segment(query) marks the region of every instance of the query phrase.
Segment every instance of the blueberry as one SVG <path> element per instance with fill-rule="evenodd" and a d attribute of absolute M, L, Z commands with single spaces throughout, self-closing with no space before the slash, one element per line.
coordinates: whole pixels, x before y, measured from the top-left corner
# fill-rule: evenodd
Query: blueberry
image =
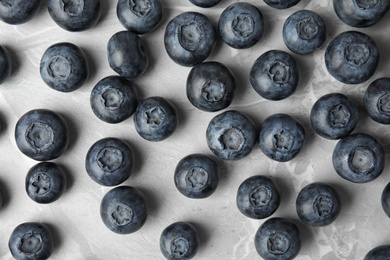
<path fill-rule="evenodd" d="M 233 48 L 239 49 L 243 49 L 248 48 L 253 46 L 260 40 L 264 33 L 265 26 L 263 16 L 260 10 L 255 6 L 249 3 L 243 2 L 238 2 L 230 5 L 223 11 L 219 18 L 218 23 L 218 28 L 219 34 L 224 42 L 228 45 Z"/>
<path fill-rule="evenodd" d="M 175 222 L 166 227 L 161 234 L 160 239 L 160 248 L 163 255 L 166 259 L 171 260 L 185 260 L 192 259 L 196 254 L 198 250 L 200 241 L 197 231 L 195 226 L 187 222 Z"/>
<path fill-rule="evenodd" d="M 199 7 L 205 8 L 209 8 L 214 6 L 221 2 L 223 0 L 189 0 L 191 3 Z"/>
<path fill-rule="evenodd" d="M 330 224 L 336 219 L 340 212 L 341 208 L 339 197 L 336 191 L 333 187 L 328 184 L 319 182 L 314 182 L 304 187 L 299 193 L 296 200 L 296 210 L 299 217 L 302 221 L 308 225 L 315 227 L 325 226 Z"/>
<path fill-rule="evenodd" d="M 289 50 L 295 53 L 300 55 L 309 54 L 320 48 L 326 40 L 326 26 L 323 19 L 320 15 L 313 11 L 307 10 L 300 10 L 290 15 L 286 20 L 283 27 L 283 39 L 285 44 Z"/>
<path fill-rule="evenodd" d="M 248 155 L 252 150 L 256 142 L 256 130 L 254 124 L 247 116 L 236 110 L 229 110 L 221 113 L 212 118 L 208 125 L 206 132 L 206 136 L 207 144 L 212 152 L 221 159 L 232 160 L 240 159 Z"/>
<path fill-rule="evenodd" d="M 100 18 L 101 12 L 101 5 L 100 0 L 48 0 L 48 11 L 51 17 L 57 25 L 64 29 L 68 31 L 74 32 L 83 31 L 91 28 L 95 26 Z"/>
<path fill-rule="evenodd" d="M 333 0 L 333 4 L 334 10 L 338 17 L 346 24 L 351 26 L 360 28 L 369 27 L 377 23 L 383 18 L 390 7 L 390 2 L 387 0 L 369 0 L 371 1 L 363 0 Z"/>
<path fill-rule="evenodd" d="M 65 190 L 67 185 L 67 181 L 65 173 L 62 168 L 58 165 L 54 163 L 50 162 L 42 162 L 33 166 L 28 172 L 25 181 L 25 188 L 28 196 L 34 201 L 38 203 L 51 203 L 55 201 L 61 197 Z"/>
<path fill-rule="evenodd" d="M 191 198 L 205 198 L 210 196 L 216 189 L 218 185 L 219 181 L 219 177 L 217 163 L 212 159 L 210 157 L 203 154 L 190 154 L 181 159 L 177 165 L 175 169 L 174 178 L 176 188 L 185 196 Z"/>
<path fill-rule="evenodd" d="M 87 153 L 85 161 L 85 167 L 88 174 L 96 183 L 106 186 L 114 186 L 122 183 L 128 179 L 132 172 L 134 165 L 134 159 L 133 152 L 130 146 L 121 139 L 112 137 L 108 137 L 99 140 L 90 147 Z"/>
<path fill-rule="evenodd" d="M 382 192 L 381 199 L 381 204 L 384 211 L 386 215 L 390 218 L 390 183 L 388 183 L 385 187 Z"/>
<path fill-rule="evenodd" d="M 296 119 L 289 115 L 285 114 L 275 114 L 266 118 L 263 123 L 259 135 L 259 148 L 266 156 L 276 161 L 282 162 L 286 162 L 293 159 L 302 149 L 305 143 L 306 138 L 304 129 L 300 123 Z"/>
<path fill-rule="evenodd" d="M 301 1 L 299 0 L 264 0 L 265 3 L 270 6 L 277 9 L 287 9 L 298 4 Z"/>
<path fill-rule="evenodd" d="M 137 92 L 133 84 L 125 78 L 118 76 L 108 76 L 99 81 L 94 87 L 91 92 L 90 99 L 92 110 L 98 118 L 108 123 L 119 123 L 130 117 L 135 112 L 138 102 Z"/>
<path fill-rule="evenodd" d="M 301 247 L 301 243 L 300 232 L 297 226 L 291 221 L 287 219 L 274 217 L 275 218 L 270 218 L 263 223 L 256 232 L 254 241 L 256 250 L 260 256 L 266 260 L 287 260 L 295 258 L 298 254 Z"/>
<path fill-rule="evenodd" d="M 9 79 L 10 76 L 12 71 L 12 61 L 10 55 L 8 51 L 5 47 L 0 45 L 0 85 Z M 1 6 L 1 2 L 0 4 Z"/>
<path fill-rule="evenodd" d="M 57 158 L 65 152 L 69 142 L 69 132 L 68 127 L 64 119 L 58 113 L 48 109 L 33 109 L 24 114 L 16 123 L 15 132 L 15 138 L 17 146 L 22 153 L 35 160 L 42 161 L 48 161 Z"/>
<path fill-rule="evenodd" d="M 310 117 L 311 125 L 317 134 L 325 138 L 335 140 L 345 137 L 353 131 L 358 123 L 359 115 L 357 107 L 348 97 L 340 93 L 329 93 L 319 98 L 314 104 L 311 110 Z"/>
<path fill-rule="evenodd" d="M 149 63 L 149 58 L 147 53 L 145 49 L 145 45 L 143 40 L 135 33 L 130 31 L 120 31 L 111 37 L 108 42 L 107 49 L 108 61 L 111 68 L 117 73 L 123 77 L 128 78 L 136 78 L 140 76 L 145 72 L 148 67 Z"/>
<path fill-rule="evenodd" d="M 145 196 L 141 191 L 136 188 L 129 186 L 120 186 L 112 189 L 105 194 L 101 202 L 100 211 L 101 219 L 108 229 L 117 234 L 129 234 L 138 231 L 145 224 L 147 217 L 147 208 Z"/>
<path fill-rule="evenodd" d="M 388 260 L 390 256 L 390 245 L 380 245 L 382 246 L 378 246 L 370 250 L 366 255 L 364 259 L 365 260 Z"/>
<path fill-rule="evenodd" d="M 249 79 L 250 77 L 250 82 L 254 90 L 261 96 L 266 99 L 275 101 L 284 99 L 292 95 L 295 91 L 299 82 L 299 72 L 297 64 L 294 58 L 289 53 L 279 50 L 271 50 L 266 52 L 256 59 L 250 70 Z"/>
<path fill-rule="evenodd" d="M 278 208 L 280 204 L 280 193 L 278 188 L 275 183 L 270 177 L 255 175 L 244 180 L 240 185 L 237 191 L 236 200 L 236 204 L 241 213 L 248 217 L 255 219 L 263 219 L 268 217 L 272 215 Z"/>
<path fill-rule="evenodd" d="M 11 253 L 14 258 L 18 260 L 42 260 L 47 259 L 51 256 L 54 246 L 53 236 L 49 228 L 44 224 L 36 222 L 27 222 L 20 224 L 15 228 L 11 234 L 8 245 Z"/>
<path fill-rule="evenodd" d="M 165 30 L 164 39 L 164 43 L 167 53 L 172 60 L 178 64 L 184 66 L 193 66 L 202 62 L 210 55 L 216 43 L 217 35 L 216 29 L 209 19 L 203 14 L 196 12 L 185 12 L 176 16 L 168 22 Z"/>
<path fill-rule="evenodd" d="M 367 88 L 364 95 L 364 106 L 365 110 L 371 119 L 379 123 L 384 124 L 390 124 L 390 78 L 379 78 L 371 83 Z"/>
<path fill-rule="evenodd" d="M 120 22 L 127 30 L 132 31 L 138 34 L 144 34 L 155 30 L 160 23 L 162 19 L 163 13 L 163 6 L 160 0 L 119 0 L 117 4 L 117 16 Z"/>
<path fill-rule="evenodd" d="M 339 141 L 334 149 L 332 158 L 333 166 L 339 176 L 349 181 L 356 183 L 364 183 L 369 182 L 377 178 L 383 171 L 385 163 L 385 154 L 384 149 L 380 143 L 373 137 L 367 134 L 359 133 L 355 133 L 341 139 Z"/>
<path fill-rule="evenodd" d="M 70 92 L 74 91 L 83 85 L 86 81 L 89 75 L 89 67 L 85 53 L 79 47 L 72 43 L 66 42 L 60 42 L 62 43 L 57 43 L 47 48 L 42 57 L 40 63 L 40 73 L 41 77 L 46 84 L 53 89 L 62 92 Z"/>
<path fill-rule="evenodd" d="M 136 130 L 140 136 L 146 140 L 151 141 L 161 141 L 167 138 L 172 135 L 175 130 L 178 123 L 178 118 L 177 114 L 176 109 L 171 102 L 164 98 L 155 96 L 144 99 L 141 101 L 136 110 L 133 117 Z"/>
<path fill-rule="evenodd" d="M 230 69 L 220 62 L 204 62 L 194 66 L 191 70 L 187 78 L 186 89 L 188 99 L 195 107 L 204 111 L 213 112 L 221 110 L 228 107 L 232 103 L 236 88 L 235 78 Z"/>
<path fill-rule="evenodd" d="M 38 12 L 41 4 L 41 0 L 2 0 L 0 3 L 0 20 L 8 24 L 15 25 L 22 24 L 27 22 L 31 20 Z"/>
<path fill-rule="evenodd" d="M 328 71 L 334 78 L 343 83 L 348 84 L 358 84 L 367 81 L 374 73 L 378 65 L 379 59 L 379 51 L 377 46 L 371 37 L 363 33 L 355 31 L 346 31 L 336 36 L 329 44 L 325 52 L 325 64 Z"/>

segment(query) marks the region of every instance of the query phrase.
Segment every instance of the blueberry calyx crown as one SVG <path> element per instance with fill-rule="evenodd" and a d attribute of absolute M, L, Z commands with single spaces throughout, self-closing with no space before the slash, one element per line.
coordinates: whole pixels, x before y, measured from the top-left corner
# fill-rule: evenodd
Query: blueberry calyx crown
<path fill-rule="evenodd" d="M 241 38 L 245 38 L 249 36 L 254 32 L 255 22 L 253 18 L 248 14 L 244 13 L 237 15 L 234 20 L 233 18 L 232 25 L 233 32 L 237 37 Z"/>
<path fill-rule="evenodd" d="M 349 163 L 350 167 L 355 173 L 364 175 L 368 174 L 374 170 L 375 168 L 376 158 L 374 152 L 369 147 L 365 146 L 357 146 L 351 153 L 349 159 Z"/>
<path fill-rule="evenodd" d="M 27 129 L 25 138 L 30 145 L 37 150 L 40 151 L 46 150 L 49 146 L 53 144 L 54 140 L 54 135 L 53 130 L 49 125 L 44 122 L 43 122 L 37 121 L 39 122 L 33 122 Z"/>
<path fill-rule="evenodd" d="M 192 52 L 196 50 L 199 46 L 201 43 L 203 39 L 203 35 L 201 29 L 196 22 L 192 22 L 190 23 L 181 25 L 179 28 L 179 41 L 181 46 L 188 51 Z"/>
<path fill-rule="evenodd" d="M 370 57 L 370 50 L 366 43 L 352 43 L 348 44 L 345 50 L 345 60 L 352 64 L 358 66 L 362 65 L 367 62 Z"/>
<path fill-rule="evenodd" d="M 115 222 L 116 225 L 119 226 L 124 226 L 132 222 L 134 214 L 132 209 L 128 206 L 124 204 L 120 203 L 118 203 L 111 214 L 111 216 Z"/>
<path fill-rule="evenodd" d="M 204 189 L 207 183 L 208 179 L 208 174 L 206 170 L 202 167 L 197 166 L 192 168 L 187 172 L 186 177 L 186 182 L 187 186 L 192 188 L 194 190 L 200 190 Z"/>
<path fill-rule="evenodd" d="M 282 84 L 287 83 L 290 77 L 290 69 L 288 65 L 282 61 L 278 61 L 278 60 L 271 65 L 268 71 L 268 75 L 270 79 L 274 82 L 278 84 Z"/>
<path fill-rule="evenodd" d="M 339 128 L 343 128 L 347 126 L 350 120 L 351 116 L 351 114 L 347 107 L 342 104 L 338 104 L 332 108 L 329 114 L 330 119 L 329 117 L 331 123 L 333 127 Z"/>
<path fill-rule="evenodd" d="M 35 188 L 35 194 L 39 195 L 40 196 L 45 194 L 49 191 L 51 186 L 50 177 L 46 174 L 43 172 L 39 172 L 31 177 L 30 181 L 31 185 Z"/>
<path fill-rule="evenodd" d="M 62 0 L 61 3 L 61 9 L 70 16 L 78 16 L 82 14 L 84 10 L 84 0 Z"/>
<path fill-rule="evenodd" d="M 217 80 L 212 79 L 205 82 L 202 88 L 202 97 L 207 101 L 212 102 L 216 102 L 222 100 L 225 95 L 226 91 L 226 89 L 224 83 L 218 80 Z"/>
<path fill-rule="evenodd" d="M 136 15 L 140 17 L 144 17 L 146 16 L 150 13 L 152 9 L 152 5 L 150 0 L 130 0 L 129 2 L 130 10 Z"/>
<path fill-rule="evenodd" d="M 278 233 L 274 233 L 269 236 L 267 243 L 268 251 L 274 255 L 282 255 L 286 253 L 289 249 L 290 245 L 290 241 L 289 240 L 285 235 Z"/>
<path fill-rule="evenodd" d="M 321 194 L 316 197 L 313 204 L 314 213 L 319 217 L 321 218 L 325 218 L 331 214 L 333 210 L 333 202 L 332 198 L 326 195 Z"/>
<path fill-rule="evenodd" d="M 355 0 L 357 5 L 358 5 L 358 7 L 364 10 L 371 9 L 375 7 L 379 2 L 381 0 Z"/>
<path fill-rule="evenodd" d="M 307 40 L 309 40 L 313 38 L 317 35 L 319 30 L 318 27 L 316 20 L 311 17 L 305 17 L 301 19 L 300 19 L 296 26 L 297 31 L 300 38 Z"/>
<path fill-rule="evenodd" d="M 171 244 L 171 251 L 175 257 L 182 257 L 187 254 L 189 247 L 189 243 L 187 239 L 183 237 L 179 237 L 175 239 L 174 239 Z"/>
<path fill-rule="evenodd" d="M 119 90 L 114 87 L 110 87 L 102 93 L 101 97 L 101 101 L 105 108 L 109 110 L 114 110 L 118 109 L 122 106 L 124 98 L 123 93 Z"/>
<path fill-rule="evenodd" d="M 18 246 L 18 250 L 24 254 L 27 255 L 32 255 L 37 252 L 41 249 L 43 240 L 41 234 L 32 232 L 28 232 L 21 237 L 20 243 Z"/>
<path fill-rule="evenodd" d="M 269 203 L 272 198 L 272 191 L 268 188 L 262 185 L 261 185 L 253 188 L 249 195 L 250 196 L 249 200 L 251 204 L 254 208 L 259 208 L 265 206 Z"/>
<path fill-rule="evenodd" d="M 100 168 L 104 171 L 112 172 L 118 169 L 122 165 L 124 158 L 123 159 L 123 154 L 121 150 L 115 147 L 104 147 L 97 155 L 97 160 L 96 160 Z"/>

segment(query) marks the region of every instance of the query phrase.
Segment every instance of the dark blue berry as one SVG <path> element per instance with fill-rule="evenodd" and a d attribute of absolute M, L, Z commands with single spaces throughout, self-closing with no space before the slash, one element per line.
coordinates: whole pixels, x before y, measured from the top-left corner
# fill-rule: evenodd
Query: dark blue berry
<path fill-rule="evenodd" d="M 6 47 L 0 45 L 0 84 L 1 84 L 8 80 L 11 74 L 12 70 L 12 61 L 9 52 L 6 48 Z"/>
<path fill-rule="evenodd" d="M 214 6 L 221 2 L 223 0 L 189 0 L 191 3 L 199 7 L 205 8 L 209 8 Z"/>
<path fill-rule="evenodd" d="M 365 110 L 371 119 L 379 123 L 384 124 L 390 124 L 390 78 L 379 78 L 371 83 L 367 88 L 364 95 L 364 106 Z"/>
<path fill-rule="evenodd" d="M 264 0 L 265 3 L 270 6 L 277 9 L 286 9 L 296 5 L 301 1 L 299 0 Z"/>
<path fill-rule="evenodd" d="M 369 251 L 364 258 L 364 260 L 388 260 L 390 256 L 390 245 L 382 245 L 374 248 Z"/>
<path fill-rule="evenodd" d="M 22 24 L 27 22 L 31 20 L 38 12 L 41 4 L 41 0 L 2 0 L 0 3 L 0 20 L 8 24 L 15 25 Z"/>
<path fill-rule="evenodd" d="M 390 183 L 388 183 L 385 187 L 382 192 L 381 199 L 381 204 L 384 211 L 386 215 L 390 218 Z"/>

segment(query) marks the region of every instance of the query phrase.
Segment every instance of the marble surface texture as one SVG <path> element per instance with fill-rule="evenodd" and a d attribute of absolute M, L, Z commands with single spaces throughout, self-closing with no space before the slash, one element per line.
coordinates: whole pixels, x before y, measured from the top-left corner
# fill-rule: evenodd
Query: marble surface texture
<path fill-rule="evenodd" d="M 271 176 L 281 189 L 281 205 L 273 216 L 289 218 L 297 224 L 301 232 L 302 248 L 296 260 L 361 260 L 369 250 L 379 245 L 390 243 L 390 221 L 381 208 L 380 199 L 383 188 L 390 180 L 389 163 L 379 178 L 367 184 L 353 184 L 338 176 L 332 167 L 331 156 L 337 141 L 325 140 L 312 131 L 309 120 L 310 109 L 317 99 L 326 93 L 339 92 L 351 98 L 358 106 L 361 113 L 356 132 L 369 133 L 380 141 L 388 154 L 390 147 L 390 131 L 388 126 L 377 124 L 363 110 L 362 100 L 366 86 L 376 78 L 390 76 L 390 55 L 388 44 L 390 37 L 390 13 L 372 28 L 356 29 L 343 24 L 336 16 L 331 0 L 301 0 L 299 4 L 287 10 L 273 9 L 260 0 L 246 0 L 258 7 L 264 15 L 266 26 L 265 34 L 255 47 L 243 50 L 232 49 L 220 40 L 207 61 L 221 61 L 234 72 L 237 84 L 236 96 L 229 109 L 239 110 L 250 117 L 259 129 L 264 118 L 275 113 L 287 113 L 297 118 L 305 128 L 307 135 L 306 145 L 297 157 L 285 164 L 268 159 L 256 146 L 247 157 L 236 161 L 223 161 L 216 158 L 206 144 L 205 133 L 208 123 L 218 112 L 211 113 L 198 110 L 187 100 L 185 89 L 190 68 L 177 65 L 168 56 L 162 43 L 166 23 L 175 16 L 186 11 L 196 11 L 207 15 L 215 25 L 221 12 L 235 0 L 224 0 L 214 8 L 204 9 L 195 6 L 186 0 L 163 0 L 164 12 L 162 23 L 154 32 L 141 36 L 146 43 L 150 58 L 150 65 L 145 74 L 134 80 L 140 97 L 162 96 L 173 102 L 179 114 L 179 125 L 172 137 L 158 143 L 145 141 L 136 132 L 132 118 L 118 124 L 108 124 L 98 119 L 91 110 L 89 99 L 92 88 L 103 77 L 116 74 L 108 65 L 106 53 L 107 42 L 113 34 L 124 29 L 116 17 L 116 0 L 101 0 L 103 7 L 102 17 L 96 26 L 84 32 L 73 33 L 63 30 L 50 19 L 45 0 L 39 12 L 30 22 L 16 26 L 0 23 L 0 43 L 10 49 L 15 67 L 10 79 L 0 86 L 0 115 L 3 127 L 0 133 L 0 188 L 5 200 L 0 212 L 0 259 L 12 259 L 8 246 L 8 239 L 13 229 L 22 222 L 35 221 L 47 224 L 54 232 L 55 246 L 51 259 L 88 259 L 92 260 L 121 259 L 163 259 L 159 246 L 159 237 L 165 227 L 176 221 L 189 221 L 198 228 L 201 244 L 195 259 L 251 260 L 260 258 L 254 247 L 254 234 L 264 220 L 249 219 L 238 211 L 235 202 L 237 188 L 244 179 L 257 174 Z M 125 184 L 139 188 L 146 194 L 149 211 L 148 219 L 142 229 L 130 235 L 119 235 L 108 230 L 100 219 L 99 208 L 102 197 L 112 188 L 101 186 L 90 179 L 85 170 L 84 163 L 87 151 L 93 143 L 104 137 L 116 137 L 124 139 L 133 147 L 136 157 L 135 170 Z M 63 196 L 56 202 L 46 205 L 37 204 L 28 197 L 23 186 L 27 172 L 37 162 L 23 155 L 17 148 L 14 137 L 15 123 L 25 112 L 37 108 L 47 108 L 58 112 L 66 118 L 71 131 L 70 145 L 66 152 L 54 161 L 66 169 L 69 185 Z M 297 91 L 289 98 L 279 101 L 268 101 L 258 96 L 248 81 L 249 69 L 261 54 L 271 49 L 288 50 L 282 41 L 282 26 L 289 14 L 302 9 L 313 10 L 322 16 L 328 28 L 326 43 L 313 54 L 303 56 L 293 55 L 299 66 L 301 78 Z M 348 30 L 356 30 L 369 34 L 378 45 L 381 55 L 378 69 L 369 81 L 356 85 L 342 84 L 331 77 L 325 68 L 324 53 L 327 45 L 337 34 Z M 72 42 L 84 50 L 91 68 L 91 74 L 85 85 L 71 93 L 60 93 L 45 85 L 39 74 L 39 63 L 43 53 L 50 45 L 64 41 Z M 205 153 L 218 161 L 221 179 L 216 192 L 206 199 L 197 200 L 186 198 L 176 189 L 173 179 L 174 170 L 180 159 L 191 153 Z M 295 201 L 299 190 L 313 181 L 322 181 L 334 186 L 341 197 L 342 209 L 336 221 L 326 227 L 312 228 L 302 223 L 296 214 Z"/>

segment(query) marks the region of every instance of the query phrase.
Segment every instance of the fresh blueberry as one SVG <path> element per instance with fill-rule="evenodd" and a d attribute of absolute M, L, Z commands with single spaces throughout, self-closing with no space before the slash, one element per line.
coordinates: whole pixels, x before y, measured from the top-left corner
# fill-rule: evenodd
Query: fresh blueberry
<path fill-rule="evenodd" d="M 219 181 L 219 177 L 217 163 L 212 159 L 208 156 L 201 154 L 190 154 L 181 159 L 177 165 L 175 169 L 174 178 L 176 188 L 185 196 L 191 198 L 205 198 L 210 196 L 216 189 L 218 185 Z"/>
<path fill-rule="evenodd" d="M 199 7 L 205 8 L 209 8 L 214 6 L 221 2 L 223 0 L 189 0 L 191 3 Z"/>
<path fill-rule="evenodd" d="M 65 190 L 67 185 L 67 181 L 65 173 L 62 168 L 58 165 L 54 163 L 50 162 L 42 162 L 33 166 L 28 172 L 25 181 L 25 188 L 28 196 L 34 201 L 38 203 L 51 203 L 57 200 L 63 194 Z"/>
<path fill-rule="evenodd" d="M 301 1 L 299 0 L 264 0 L 265 3 L 270 6 L 277 9 L 287 9 L 298 4 Z"/>
<path fill-rule="evenodd" d="M 46 161 L 54 159 L 58 157 L 64 153 L 69 143 L 69 132 L 68 127 L 64 119 L 58 113 L 48 109 L 33 109 L 24 114 L 16 123 L 15 132 L 15 138 L 17 146 L 22 153 L 35 160 L 42 161 Z"/>
<path fill-rule="evenodd" d="M 205 15 L 197 12 L 185 12 L 178 15 L 168 22 L 165 30 L 164 39 L 164 43 L 167 53 L 172 60 L 180 65 L 190 67 L 203 62 L 211 53 L 216 43 L 217 35 L 215 27 Z"/>
<path fill-rule="evenodd" d="M 346 31 L 336 36 L 329 44 L 325 52 L 325 64 L 328 71 L 334 78 L 343 83 L 348 84 L 358 84 L 367 81 L 374 73 L 378 65 L 379 59 L 379 51 L 377 45 L 371 37 L 361 32 L 353 31 Z"/>
<path fill-rule="evenodd" d="M 247 116 L 236 110 L 230 110 L 219 114 L 212 118 L 208 125 L 206 132 L 206 136 L 207 144 L 212 152 L 221 159 L 232 160 L 240 159 L 248 155 L 252 150 L 256 142 L 256 130 L 254 124 Z"/>
<path fill-rule="evenodd" d="M 40 63 L 40 73 L 41 77 L 46 84 L 53 89 L 62 92 L 70 92 L 74 91 L 83 85 L 86 81 L 89 75 L 89 67 L 85 53 L 79 47 L 72 43 L 66 42 L 60 42 L 62 43 L 57 43 L 47 48 L 42 57 Z"/>
<path fill-rule="evenodd" d="M 379 123 L 384 124 L 390 124 L 390 78 L 379 78 L 371 83 L 367 88 L 364 95 L 364 106 L 365 110 L 371 119 Z"/>
<path fill-rule="evenodd" d="M 151 141 L 161 141 L 167 138 L 172 135 L 175 130 L 178 123 L 178 118 L 176 109 L 171 102 L 164 98 L 155 96 L 147 98 L 141 101 L 136 110 L 133 117 L 136 130 L 140 136 L 146 140 Z"/>
<path fill-rule="evenodd" d="M 149 64 L 149 60 L 148 55 L 145 49 L 145 45 L 143 40 L 135 33 L 130 31 L 122 31 L 115 34 L 109 39 L 107 47 L 108 59 L 109 64 L 112 69 L 117 73 L 122 76 L 126 78 L 136 78 L 142 75 L 146 70 Z"/>
<path fill-rule="evenodd" d="M 259 133 L 259 148 L 266 156 L 276 161 L 285 162 L 293 159 L 302 149 L 305 143 L 305 131 L 301 124 L 296 119 L 289 115 L 285 114 L 274 114 L 265 119 Z"/>
<path fill-rule="evenodd" d="M 0 3 L 0 19 L 4 22 L 12 25 L 16 25 L 28 22 L 38 13 L 41 4 L 41 0 L 2 0 Z"/>
<path fill-rule="evenodd" d="M 195 107 L 204 111 L 213 112 L 221 110 L 228 107 L 233 100 L 236 88 L 236 84 L 234 76 L 230 69 L 220 62 L 204 62 L 194 66 L 191 70 L 187 78 L 186 89 L 188 99 Z"/>
<path fill-rule="evenodd" d="M 118 76 L 108 76 L 98 82 L 92 90 L 90 97 L 90 104 L 95 115 L 100 119 L 108 123 L 119 123 L 130 117 L 135 112 L 138 102 L 137 92 L 133 84 L 125 78 Z"/>
<path fill-rule="evenodd" d="M 325 138 L 335 140 L 345 137 L 353 131 L 358 123 L 359 115 L 357 107 L 348 97 L 340 93 L 329 93 L 319 98 L 314 104 L 311 110 L 310 117 L 311 125 L 317 134 Z"/>
<path fill-rule="evenodd" d="M 132 172 L 134 164 L 134 159 L 133 152 L 130 146 L 122 140 L 118 138 L 109 137 L 98 140 L 91 146 L 87 153 L 85 161 L 85 167 L 88 174 L 96 183 L 106 186 L 114 186 L 122 183 L 128 179 Z"/>
<path fill-rule="evenodd" d="M 218 23 L 218 28 L 219 34 L 224 42 L 228 45 L 233 48 L 239 49 L 243 49 L 248 48 L 253 46 L 260 40 L 264 33 L 265 26 L 263 16 L 260 10 L 255 6 L 249 3 L 243 2 L 238 2 L 230 5 L 223 11 L 219 18 Z"/>
<path fill-rule="evenodd" d="M 281 100 L 290 96 L 294 93 L 299 82 L 299 72 L 297 64 L 294 58 L 289 53 L 279 50 L 270 50 L 261 55 L 254 63 L 251 68 L 249 76 L 251 85 L 258 94 L 264 98 L 270 100 Z"/>
<path fill-rule="evenodd" d="M 120 186 L 112 189 L 103 196 L 100 207 L 100 214 L 103 222 L 109 230 L 119 234 L 129 234 L 138 231 L 145 224 L 147 217 L 147 208 L 145 196 L 141 191 L 136 188 L 129 186 Z"/>
<path fill-rule="evenodd" d="M 12 63 L 9 52 L 8 51 L 5 47 L 0 45 L 0 85 L 6 81 L 7 81 L 11 74 L 12 70 Z"/>
<path fill-rule="evenodd" d="M 160 0 L 119 0 L 117 4 L 117 16 L 120 22 L 127 30 L 132 31 L 138 34 L 144 34 L 155 30 L 160 23 L 162 19 L 163 13 L 163 6 Z"/>
<path fill-rule="evenodd" d="M 326 37 L 326 26 L 321 16 L 314 11 L 306 10 L 300 10 L 290 15 L 286 20 L 283 27 L 283 39 L 285 44 L 289 50 L 295 53 L 300 55 L 309 54 L 313 52 L 321 47 L 325 41 Z"/>
<path fill-rule="evenodd" d="M 91 28 L 96 25 L 100 18 L 101 12 L 101 5 L 100 0 L 48 0 L 48 11 L 51 17 L 57 25 L 64 29 L 68 31 L 74 32 L 83 31 Z"/>
<path fill-rule="evenodd" d="M 390 245 L 380 245 L 382 246 L 378 246 L 370 250 L 366 255 L 364 259 L 365 260 L 388 260 L 390 256 Z"/>
<path fill-rule="evenodd" d="M 278 208 L 280 204 L 280 193 L 278 188 L 273 180 L 269 177 L 257 175 L 248 178 L 241 183 L 238 189 L 236 197 L 236 204 L 241 213 L 248 217 L 255 219 L 263 219 L 268 217 L 272 215 Z"/>
<path fill-rule="evenodd" d="M 195 226 L 187 222 L 175 222 L 166 227 L 161 234 L 160 239 L 160 249 L 164 257 L 169 260 L 185 260 L 192 259 L 196 254 L 198 250 L 200 241 L 197 231 Z"/>
<path fill-rule="evenodd" d="M 356 183 L 364 183 L 369 182 L 377 178 L 383 171 L 385 163 L 385 154 L 384 149 L 380 143 L 373 137 L 367 134 L 359 133 L 355 133 L 343 138 L 339 140 L 334 150 L 332 159 L 334 168 L 341 177 L 349 181 Z"/>
<path fill-rule="evenodd" d="M 390 181 L 385 187 L 382 192 L 381 200 L 381 204 L 384 211 L 386 215 L 390 218 Z"/>
<path fill-rule="evenodd" d="M 36 222 L 26 222 L 21 224 L 20 224 L 15 228 L 11 234 L 8 245 L 11 253 L 14 258 L 18 260 L 41 260 L 48 259 L 51 255 L 53 251 L 54 247 L 53 235 L 48 227 L 44 224 Z"/>
<path fill-rule="evenodd" d="M 390 7 L 390 1 L 386 0 L 333 0 L 333 4 L 334 10 L 338 17 L 346 24 L 351 26 L 360 28 L 369 27 L 375 24 L 384 17 L 386 13 Z"/>
<path fill-rule="evenodd" d="M 278 218 L 274 217 L 267 220 L 260 226 L 255 235 L 254 244 L 255 242 L 255 248 L 259 255 L 265 260 L 289 260 L 295 258 L 298 254 L 301 247 L 301 243 L 300 232 L 297 226 L 291 221 L 287 219 L 283 218 Z"/>
<path fill-rule="evenodd" d="M 341 208 L 339 197 L 335 189 L 331 186 L 325 183 L 318 182 L 314 182 L 304 187 L 299 193 L 296 200 L 296 210 L 299 217 L 302 221 L 308 225 L 315 227 L 325 226 L 330 224 L 336 219 L 340 212 Z"/>

